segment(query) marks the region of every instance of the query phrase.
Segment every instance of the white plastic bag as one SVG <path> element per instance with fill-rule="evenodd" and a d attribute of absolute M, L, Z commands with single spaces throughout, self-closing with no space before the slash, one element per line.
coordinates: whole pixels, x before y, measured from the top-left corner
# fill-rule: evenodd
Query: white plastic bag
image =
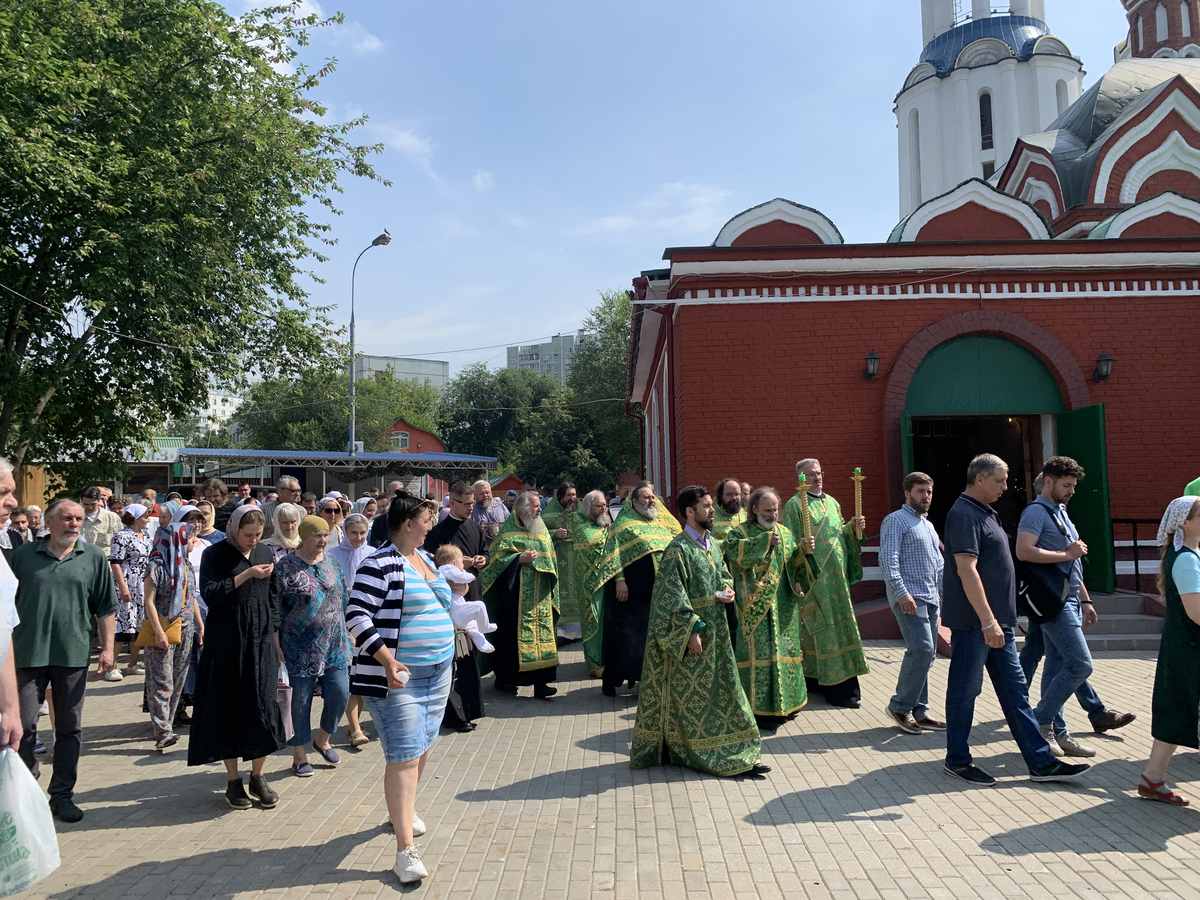
<path fill-rule="evenodd" d="M 11 896 L 25 890 L 54 872 L 61 864 L 57 837 L 47 800 L 36 780 L 14 750 L 7 748 L 0 752 L 0 896 Z"/>

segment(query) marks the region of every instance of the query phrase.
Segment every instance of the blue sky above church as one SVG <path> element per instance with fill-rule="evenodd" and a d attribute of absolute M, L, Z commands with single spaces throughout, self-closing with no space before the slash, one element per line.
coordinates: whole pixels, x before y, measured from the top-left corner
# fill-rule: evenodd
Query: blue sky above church
<path fill-rule="evenodd" d="M 542 0 L 502 3 L 319 0 L 318 10 L 346 12 L 348 25 L 313 42 L 312 55 L 338 57 L 339 69 L 320 90 L 335 119 L 366 112 L 372 119 L 358 138 L 387 145 L 376 164 L 394 185 L 347 182 L 337 231 L 340 241 L 311 291 L 316 301 L 337 306 L 336 320 L 347 320 L 350 268 L 356 254 L 383 226 L 391 229 L 395 242 L 366 256 L 358 268 L 359 351 L 449 358 L 454 370 L 475 360 L 502 366 L 504 347 L 459 353 L 445 351 L 529 341 L 578 328 L 600 289 L 627 288 L 632 275 L 656 264 L 665 245 L 710 244 L 723 222 L 749 206 L 780 195 L 824 211 L 850 241 L 884 241 L 899 217 L 894 98 L 923 49 L 919 2 L 804 3 L 770 0 L 744 4 L 697 0 L 612 5 Z M 1050 28 L 1084 61 L 1088 87 L 1112 64 L 1112 47 L 1125 34 L 1126 20 L 1118 0 L 1046 0 Z M 244 8 L 247 0 L 229 0 L 230 9 Z"/>

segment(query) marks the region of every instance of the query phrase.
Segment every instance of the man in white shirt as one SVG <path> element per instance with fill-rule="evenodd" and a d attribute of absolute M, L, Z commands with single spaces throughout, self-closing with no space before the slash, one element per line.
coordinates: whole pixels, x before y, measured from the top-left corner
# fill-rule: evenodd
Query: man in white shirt
<path fill-rule="evenodd" d="M 15 602 L 17 583 L 4 554 L 0 554 L 0 749 L 8 747 L 15 749 L 19 746 L 23 733 L 19 708 L 12 644 L 12 632 L 19 623 Z M 13 468 L 6 458 L 0 457 L 0 529 L 7 529 L 8 520 L 17 506 Z"/>

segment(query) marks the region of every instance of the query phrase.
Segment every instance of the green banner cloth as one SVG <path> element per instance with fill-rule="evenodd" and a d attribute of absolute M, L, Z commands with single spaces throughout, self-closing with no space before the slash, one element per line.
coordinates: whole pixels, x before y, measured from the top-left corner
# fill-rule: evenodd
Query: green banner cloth
<path fill-rule="evenodd" d="M 485 602 L 492 606 L 491 592 L 510 564 L 526 551 L 536 551 L 538 555 L 531 564 L 521 567 L 517 621 L 518 661 L 519 671 L 524 672 L 557 666 L 558 658 L 554 614 L 557 609 L 557 588 L 558 576 L 553 545 L 548 532 L 532 533 L 519 523 L 519 518 L 515 513 L 504 522 L 490 548 L 490 560 L 479 576 Z"/>

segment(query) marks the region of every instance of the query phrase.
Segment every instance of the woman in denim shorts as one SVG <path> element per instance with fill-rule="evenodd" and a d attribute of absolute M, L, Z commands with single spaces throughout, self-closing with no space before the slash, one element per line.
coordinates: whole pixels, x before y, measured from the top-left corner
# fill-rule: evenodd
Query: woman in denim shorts
<path fill-rule="evenodd" d="M 358 651 L 352 670 L 351 692 L 364 697 L 377 729 L 386 758 L 385 795 L 398 846 L 394 870 L 402 883 L 416 882 L 429 875 L 413 842 L 425 832 L 425 825 L 415 811 L 417 787 L 430 750 L 438 736 L 450 690 L 454 648 L 454 628 L 448 612 L 452 592 L 427 553 L 420 549 L 434 522 L 434 505 L 399 490 L 387 512 L 390 542 L 359 565 L 346 614 L 347 624 Z"/>

